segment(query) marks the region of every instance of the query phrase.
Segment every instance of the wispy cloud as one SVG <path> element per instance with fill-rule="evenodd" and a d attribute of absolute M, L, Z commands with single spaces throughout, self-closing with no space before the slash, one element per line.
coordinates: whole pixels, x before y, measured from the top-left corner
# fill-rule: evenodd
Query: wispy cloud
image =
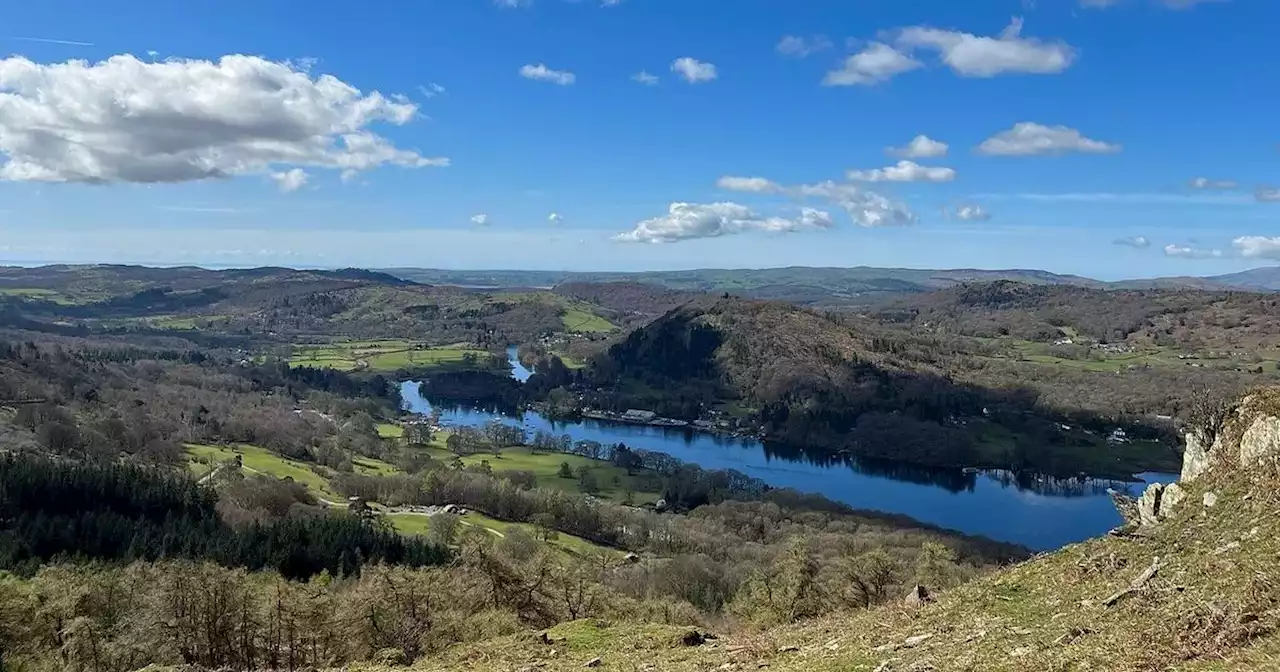
<path fill-rule="evenodd" d="M 12 36 L 7 39 L 12 40 L 30 42 L 65 45 L 76 46 L 95 46 L 94 43 L 88 42 L 36 37 L 16 36 Z"/>

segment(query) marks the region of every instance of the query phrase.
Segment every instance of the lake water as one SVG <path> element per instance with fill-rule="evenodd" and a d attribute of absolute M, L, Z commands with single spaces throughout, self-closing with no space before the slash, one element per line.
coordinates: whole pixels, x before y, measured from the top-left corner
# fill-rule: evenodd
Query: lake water
<path fill-rule="evenodd" d="M 1037 550 L 1053 549 L 1105 533 L 1122 522 L 1105 490 L 1109 487 L 1137 496 L 1149 482 L 1174 482 L 1177 474 L 1138 474 L 1139 483 L 1122 483 L 1089 479 L 1053 479 L 998 471 L 965 473 L 961 470 L 928 468 L 904 463 L 852 459 L 833 461 L 797 449 L 767 444 L 754 440 L 683 429 L 630 425 L 592 420 L 561 424 L 529 411 L 516 418 L 474 409 L 441 408 L 443 425 L 478 426 L 495 419 L 522 427 L 530 433 L 540 430 L 569 435 L 574 440 L 589 440 L 664 453 L 707 469 L 734 469 L 772 485 L 821 494 L 857 508 L 902 514 L 945 528 L 1021 544 Z M 420 395 L 418 383 L 406 380 L 400 387 L 407 410 L 429 414 L 433 405 Z M 513 348 L 510 353 L 517 379 L 526 380 L 530 372 L 515 361 Z"/>

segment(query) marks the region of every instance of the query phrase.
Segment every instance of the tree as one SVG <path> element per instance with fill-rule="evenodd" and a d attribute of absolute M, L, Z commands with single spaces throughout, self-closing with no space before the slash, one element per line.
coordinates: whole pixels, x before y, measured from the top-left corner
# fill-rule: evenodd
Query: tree
<path fill-rule="evenodd" d="M 460 525 L 460 517 L 452 513 L 438 513 L 430 518 L 428 529 L 428 535 L 432 542 L 442 546 L 451 546 L 455 543 Z"/>
<path fill-rule="evenodd" d="M 560 478 L 570 479 L 574 478 L 574 473 L 568 462 L 562 462 L 557 473 Z"/>

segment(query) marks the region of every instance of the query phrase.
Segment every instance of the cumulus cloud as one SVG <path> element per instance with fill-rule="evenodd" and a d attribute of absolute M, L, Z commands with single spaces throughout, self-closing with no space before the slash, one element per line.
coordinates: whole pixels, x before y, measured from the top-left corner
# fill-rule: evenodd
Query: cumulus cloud
<path fill-rule="evenodd" d="M 694 84 L 712 81 L 718 77 L 717 67 L 713 64 L 699 61 L 690 57 L 681 57 L 672 62 L 670 69 L 688 82 Z"/>
<path fill-rule="evenodd" d="M 665 243 L 691 239 L 716 237 L 751 232 L 785 233 L 808 230 L 830 228 L 835 225 L 828 213 L 810 208 L 803 208 L 799 217 L 791 218 L 762 216 L 746 206 L 730 202 L 698 204 L 676 202 L 671 204 L 666 215 L 642 221 L 631 231 L 614 236 L 615 240 L 626 242 Z"/>
<path fill-rule="evenodd" d="M 563 222 L 563 218 L 559 213 L 551 212 L 548 217 L 548 223 L 554 226 L 559 224 Z"/>
<path fill-rule="evenodd" d="M 910 27 L 901 31 L 895 43 L 899 49 L 931 49 L 937 51 L 945 64 L 957 74 L 966 77 L 986 78 L 1008 73 L 1037 74 L 1057 74 L 1069 68 L 1076 56 L 1075 49 L 1063 42 L 1049 42 L 1034 38 L 1025 38 L 1021 36 L 1024 21 L 1016 16 L 998 37 L 986 37 L 958 31 L 923 27 Z"/>
<path fill-rule="evenodd" d="M 1121 145 L 1091 139 L 1082 135 L 1080 131 L 1064 126 L 1046 126 L 1031 122 L 1022 122 L 1014 125 L 1011 129 L 998 133 L 985 141 L 977 148 L 979 153 L 991 156 L 1024 156 L 1067 153 L 1072 152 L 1101 154 L 1121 152 Z"/>
<path fill-rule="evenodd" d="M 478 226 L 488 226 L 490 223 L 490 219 L 488 215 L 483 213 L 478 214 L 474 215 L 469 219 L 472 223 Z"/>
<path fill-rule="evenodd" d="M 1280 237 L 1248 236 L 1236 237 L 1232 242 L 1233 247 L 1240 256 L 1248 258 L 1260 258 L 1274 260 L 1280 260 Z"/>
<path fill-rule="evenodd" d="M 965 221 L 988 221 L 992 217 L 991 213 L 981 206 L 976 204 L 962 204 L 955 207 L 949 214 L 957 219 Z"/>
<path fill-rule="evenodd" d="M 1132 236 L 1115 239 L 1113 242 L 1114 245 L 1129 247 L 1137 249 L 1144 249 L 1150 247 L 1151 241 L 1147 238 L 1143 236 Z"/>
<path fill-rule="evenodd" d="M 268 61 L 254 56 L 228 55 L 216 61 L 174 59 L 146 63 L 131 55 L 118 55 L 97 63 L 79 61 L 41 65 L 21 57 L 0 58 L 0 179 L 61 182 L 114 183 L 177 182 L 272 171 L 287 166 L 361 171 L 384 165 L 410 167 L 449 166 L 448 158 L 427 158 L 412 150 L 400 149 L 367 128 L 378 121 L 402 126 L 417 117 L 417 107 L 401 96 L 365 93 L 331 75 L 312 76 L 294 63 Z"/>
<path fill-rule="evenodd" d="M 1189 181 L 1189 187 L 1193 189 L 1204 190 L 1228 190 L 1235 189 L 1239 186 L 1237 182 L 1228 180 L 1214 180 L 1204 177 L 1196 177 Z"/>
<path fill-rule="evenodd" d="M 518 73 L 523 77 L 531 80 L 547 82 L 562 86 L 572 85 L 576 80 L 576 76 L 572 72 L 555 70 L 547 67 L 545 64 L 539 63 L 537 64 L 527 64 L 521 67 Z"/>
<path fill-rule="evenodd" d="M 904 204 L 892 200 L 854 184 L 830 181 L 792 186 L 785 186 L 766 178 L 752 177 L 724 176 L 717 181 L 717 186 L 727 190 L 748 193 L 782 195 L 797 199 L 822 199 L 844 210 L 855 223 L 864 227 L 903 225 L 914 223 L 918 217 Z"/>
<path fill-rule="evenodd" d="M 1222 250 L 1214 249 L 1198 248 L 1187 246 L 1181 246 L 1173 244 L 1168 244 L 1163 248 L 1165 256 L 1193 259 L 1221 258 L 1223 254 Z"/>
<path fill-rule="evenodd" d="M 295 168 L 290 170 L 281 172 L 273 172 L 270 176 L 276 183 L 278 188 L 281 192 L 290 193 L 296 191 L 305 185 L 309 179 L 309 175 L 303 170 L 299 168 Z"/>
<path fill-rule="evenodd" d="M 822 83 L 825 86 L 875 85 L 888 80 L 897 75 L 923 67 L 922 63 L 890 46 L 881 42 L 872 42 L 860 52 L 847 57 L 840 68 L 827 73 Z"/>
<path fill-rule="evenodd" d="M 927 167 L 908 160 L 901 160 L 894 166 L 877 169 L 850 171 L 846 174 L 849 180 L 864 182 L 948 182 L 954 180 L 956 173 L 954 169 L 943 167 Z"/>
<path fill-rule="evenodd" d="M 810 37 L 787 35 L 782 38 L 776 47 L 776 51 L 782 55 L 803 58 L 814 53 L 829 49 L 833 46 L 831 41 L 826 36 L 818 35 Z"/>
<path fill-rule="evenodd" d="M 1255 191 L 1255 199 L 1260 202 L 1266 202 L 1270 203 L 1275 202 L 1280 202 L 1280 188 L 1263 186 L 1257 188 Z"/>
<path fill-rule="evenodd" d="M 922 134 L 917 136 L 903 147 L 888 147 L 885 151 L 890 155 L 908 159 L 927 158 L 938 158 L 946 156 L 949 149 L 948 144 L 932 139 Z"/>
<path fill-rule="evenodd" d="M 631 76 L 631 80 L 647 86 L 652 86 L 658 84 L 660 80 L 658 76 L 651 74 L 643 70 Z"/>

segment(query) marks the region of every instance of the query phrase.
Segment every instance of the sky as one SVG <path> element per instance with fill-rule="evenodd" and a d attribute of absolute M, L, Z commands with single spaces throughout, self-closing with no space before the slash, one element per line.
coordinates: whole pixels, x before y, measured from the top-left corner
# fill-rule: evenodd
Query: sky
<path fill-rule="evenodd" d="M 1270 0 L 433 0 L 370 3 L 131 0 L 114 4 L 47 0 L 8 5 L 0 31 L 0 261 L 90 263 L 629 270 L 861 265 L 924 268 L 1036 268 L 1108 279 L 1224 273 L 1280 263 L 1280 53 L 1273 45 L 1280 4 Z"/>

